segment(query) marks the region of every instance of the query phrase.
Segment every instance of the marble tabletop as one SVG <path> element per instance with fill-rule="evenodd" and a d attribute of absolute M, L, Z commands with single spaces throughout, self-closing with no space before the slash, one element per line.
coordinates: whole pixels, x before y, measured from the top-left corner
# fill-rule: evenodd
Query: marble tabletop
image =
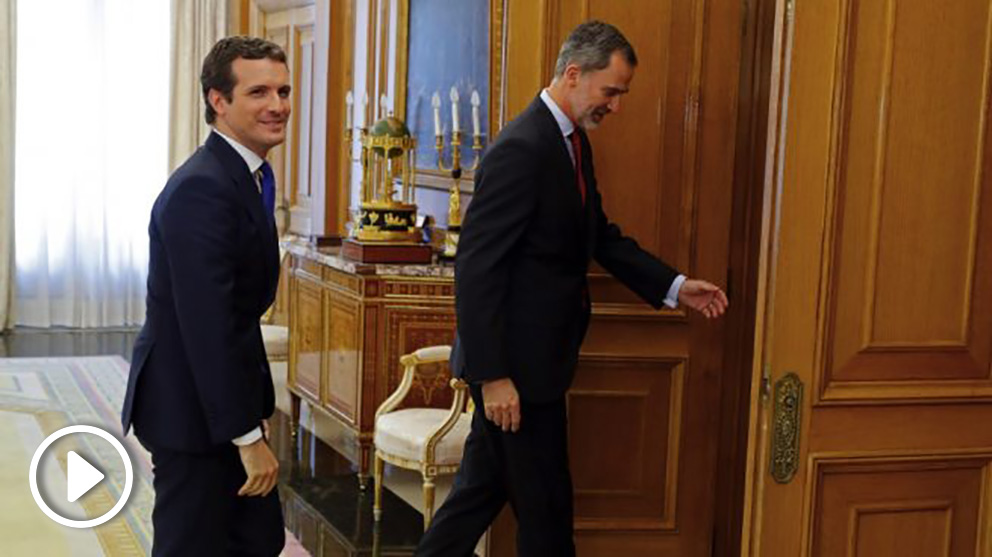
<path fill-rule="evenodd" d="M 302 237 L 287 236 L 280 239 L 280 248 L 296 256 L 305 258 L 347 273 L 368 275 L 440 278 L 454 278 L 454 265 L 448 262 L 431 264 L 404 264 L 400 263 L 386 264 L 368 264 L 355 261 L 340 256 L 340 247 L 322 247 L 318 248 Z"/>

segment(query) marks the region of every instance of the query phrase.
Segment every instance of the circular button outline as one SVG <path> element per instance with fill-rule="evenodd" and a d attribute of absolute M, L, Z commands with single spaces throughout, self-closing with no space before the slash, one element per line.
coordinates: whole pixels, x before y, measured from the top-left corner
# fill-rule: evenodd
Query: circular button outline
<path fill-rule="evenodd" d="M 72 425 L 58 430 L 47 437 L 34 453 L 29 470 L 29 479 L 31 492 L 36 503 L 47 516 L 58 523 L 68 527 L 81 529 L 93 527 L 103 524 L 116 516 L 126 503 L 130 495 L 133 484 L 133 471 L 130 459 L 122 443 L 115 437 L 106 431 L 97 427 L 85 425 Z M 74 433 L 85 433 L 96 435 L 109 442 L 119 453 L 124 463 L 126 475 L 125 486 L 121 496 L 115 505 L 105 514 L 97 518 L 86 520 L 74 520 L 66 518 L 56 513 L 49 507 L 40 494 L 37 481 L 37 469 L 42 455 L 53 442 L 65 436 Z"/>

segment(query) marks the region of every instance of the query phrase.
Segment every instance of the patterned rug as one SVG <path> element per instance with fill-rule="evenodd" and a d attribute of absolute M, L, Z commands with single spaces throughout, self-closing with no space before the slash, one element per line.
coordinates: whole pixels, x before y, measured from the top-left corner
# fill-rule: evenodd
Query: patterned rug
<path fill-rule="evenodd" d="M 27 480 L 29 464 L 36 448 L 49 434 L 68 425 L 85 424 L 100 427 L 121 439 L 119 413 L 125 392 L 129 363 L 117 356 L 72 358 L 0 358 L 0 463 L 0 555 L 75 556 L 141 556 L 150 554 L 152 538 L 151 513 L 154 499 L 150 457 L 133 436 L 122 439 L 134 467 L 134 485 L 127 505 L 113 520 L 93 529 L 81 530 L 60 526 L 44 515 L 34 503 Z M 94 517 L 93 509 L 117 500 L 123 488 L 117 475 L 108 473 L 106 478 L 81 500 L 82 512 Z M 119 462 L 119 458 L 109 444 L 91 441 L 92 436 L 81 434 L 76 442 L 99 462 Z M 288 532 L 284 556 L 309 555 Z M 49 477 L 46 481 L 65 484 L 63 461 L 61 477 Z M 59 476 L 58 472 L 49 471 L 49 476 Z"/>

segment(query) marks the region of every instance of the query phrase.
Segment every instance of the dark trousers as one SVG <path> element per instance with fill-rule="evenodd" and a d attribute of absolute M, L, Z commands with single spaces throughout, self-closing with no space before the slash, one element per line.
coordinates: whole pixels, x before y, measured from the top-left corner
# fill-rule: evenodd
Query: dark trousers
<path fill-rule="evenodd" d="M 152 557 L 235 556 L 273 557 L 280 553 L 285 543 L 284 525 L 277 490 L 264 497 L 241 497 L 236 494 L 247 479 L 237 447 L 232 444 L 208 453 L 188 453 L 152 447 L 143 442 L 152 455 L 155 496 L 153 515 L 154 535 Z"/>
<path fill-rule="evenodd" d="M 521 426 L 517 433 L 506 433 L 486 419 L 479 390 L 472 386 L 476 407 L 461 466 L 455 478 L 452 490 L 435 515 L 416 552 L 419 557 L 471 557 L 478 541 L 508 501 L 517 519 L 517 557 L 574 557 L 572 487 L 568 461 L 565 400 L 548 404 L 522 405 Z"/>

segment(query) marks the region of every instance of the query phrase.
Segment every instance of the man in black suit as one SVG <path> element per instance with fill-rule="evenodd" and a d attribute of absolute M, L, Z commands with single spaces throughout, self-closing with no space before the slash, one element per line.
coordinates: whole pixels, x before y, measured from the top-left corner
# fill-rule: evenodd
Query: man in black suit
<path fill-rule="evenodd" d="M 284 545 L 284 527 L 276 486 L 278 463 L 267 443 L 267 419 L 274 410 L 274 390 L 258 321 L 274 299 L 278 280 L 278 248 L 273 214 L 275 178 L 265 158 L 270 149 L 284 141 L 289 113 L 290 80 L 285 54 L 279 46 L 257 38 L 233 37 L 218 41 L 204 61 L 201 77 L 207 122 L 214 127 L 206 142 L 172 175 L 154 205 L 149 226 L 150 250 L 146 322 L 136 340 L 122 418 L 124 432 L 133 424 L 137 438 L 152 452 L 155 491 L 153 556 L 279 555 Z"/>
<path fill-rule="evenodd" d="M 585 130 L 594 129 L 606 115 L 619 110 L 621 96 L 627 92 L 637 63 L 633 48 L 615 27 L 595 20 L 578 26 L 560 49 L 554 80 L 527 109 L 501 131 L 476 172 L 476 190 L 463 225 L 456 262 L 456 302 L 458 332 L 451 362 L 453 373 L 468 380 L 477 405 L 461 466 L 450 495 L 438 511 L 417 552 L 419 556 L 472 556 L 475 544 L 507 501 L 518 518 L 518 556 L 574 556 L 572 490 L 568 461 L 565 394 L 571 383 L 591 311 L 586 279 L 589 262 L 593 258 L 652 306 L 685 304 L 712 318 L 721 315 L 729 304 L 724 293 L 711 283 L 684 277 L 626 237 L 604 216 Z"/>

